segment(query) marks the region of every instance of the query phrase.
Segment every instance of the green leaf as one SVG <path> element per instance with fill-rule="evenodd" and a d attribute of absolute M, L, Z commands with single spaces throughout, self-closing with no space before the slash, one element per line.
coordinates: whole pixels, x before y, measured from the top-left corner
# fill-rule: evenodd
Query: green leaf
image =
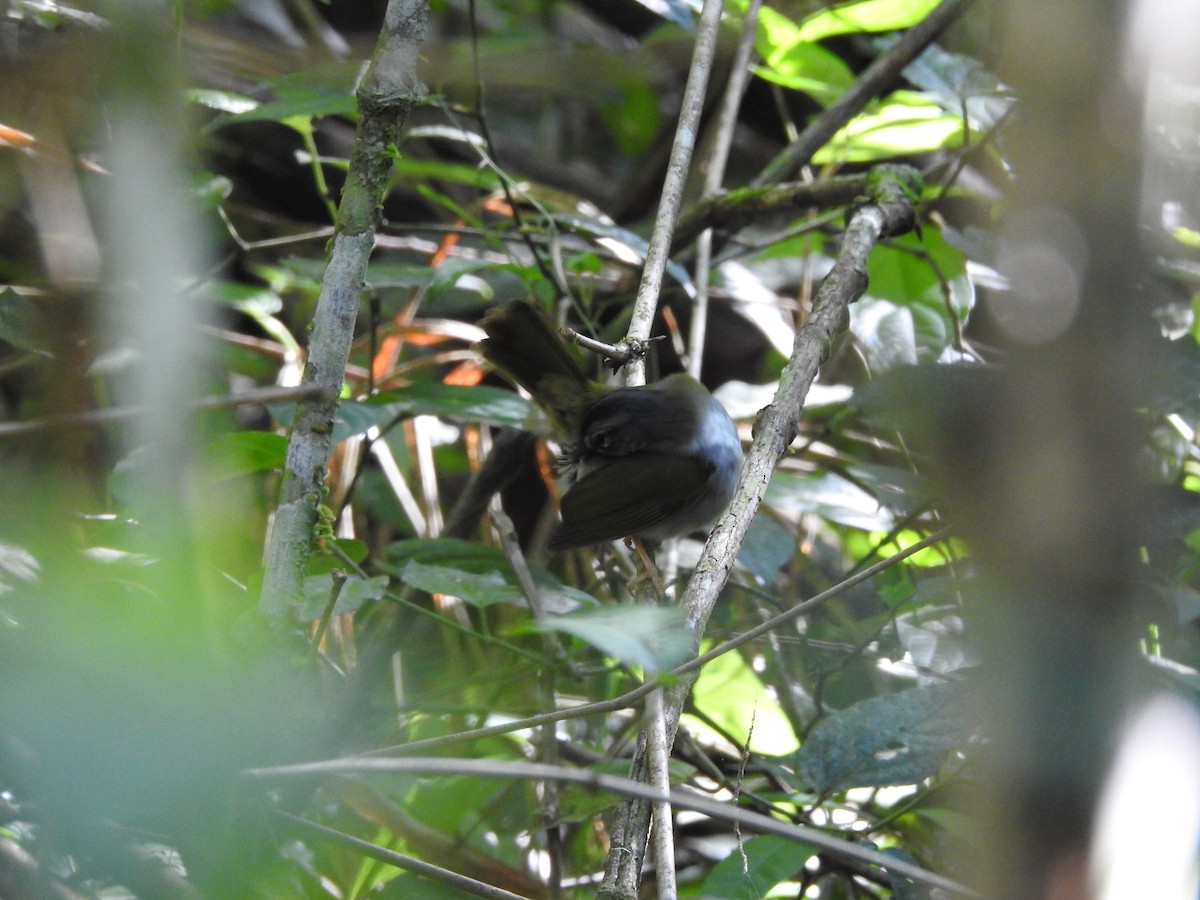
<path fill-rule="evenodd" d="M 760 9 L 756 45 L 764 64 L 755 68 L 755 74 L 771 82 L 809 94 L 824 105 L 834 102 L 854 81 L 854 74 L 841 58 L 827 49 L 803 38 L 799 28 L 788 18 L 769 8 Z"/>
<path fill-rule="evenodd" d="M 511 391 L 484 385 L 469 387 L 431 382 L 418 383 L 376 395 L 368 400 L 343 403 L 338 410 L 338 430 L 334 435 L 340 439 L 353 434 L 360 434 L 373 426 L 384 426 L 396 419 L 420 415 L 433 415 L 456 421 L 475 421 L 544 433 L 546 428 L 543 418 L 534 405 Z"/>
<path fill-rule="evenodd" d="M 355 612 L 367 602 L 381 599 L 388 588 L 388 576 L 365 578 L 350 573 L 345 578 L 332 611 L 333 615 Z M 303 594 L 295 609 L 295 617 L 302 621 L 309 621 L 323 616 L 331 595 L 333 584 L 332 576 L 326 573 L 306 578 L 303 587 Z"/>
<path fill-rule="evenodd" d="M 281 468 L 284 463 L 287 445 L 287 437 L 270 432 L 244 431 L 223 434 L 212 440 L 205 448 L 202 456 L 207 464 L 207 476 L 211 482 L 221 481 L 249 473 Z"/>
<path fill-rule="evenodd" d="M 857 787 L 874 787 L 916 783 L 936 773 L 949 753 L 962 741 L 964 712 L 961 690 L 957 685 L 940 684 L 916 688 L 865 700 L 827 716 L 813 728 L 798 755 L 799 772 L 815 791 L 823 793 Z"/>
<path fill-rule="evenodd" d="M 432 594 L 440 594 L 457 597 L 477 607 L 484 608 L 498 603 L 523 604 L 524 599 L 519 587 L 498 571 L 479 574 L 442 566 L 430 566 L 411 560 L 400 573 L 401 580 L 406 584 Z"/>
<path fill-rule="evenodd" d="M 738 554 L 738 562 L 744 566 L 762 582 L 770 583 L 780 568 L 788 562 L 796 550 L 796 539 L 794 534 L 772 516 L 760 512 L 752 521 L 745 540 Z"/>
<path fill-rule="evenodd" d="M 807 859 L 817 852 L 816 848 L 778 835 L 760 835 L 745 841 L 742 846 L 748 867 L 743 873 L 743 855 L 735 850 L 713 868 L 703 882 L 702 895 L 713 900 L 761 900 L 774 887 L 781 882 L 795 878 L 803 869 Z"/>
<path fill-rule="evenodd" d="M 948 243 L 939 229 L 931 227 L 918 236 L 910 234 L 874 248 L 868 263 L 869 295 L 851 308 L 851 328 L 859 342 L 873 373 L 880 373 L 899 365 L 938 360 L 955 341 L 957 330 L 963 328 L 974 305 L 974 288 L 967 274 L 965 257 L 959 249 Z"/>
<path fill-rule="evenodd" d="M 835 523 L 867 531 L 888 531 L 895 520 L 890 510 L 879 503 L 878 499 L 834 472 L 820 472 L 810 475 L 777 469 L 773 474 L 765 498 L 767 503 L 780 509 L 814 513 Z"/>
<path fill-rule="evenodd" d="M 37 305 L 10 287 L 0 291 L 0 341 L 6 342 L 19 349 L 45 353 L 48 346 L 42 335 L 43 325 Z"/>
<path fill-rule="evenodd" d="M 300 353 L 302 349 L 287 327 L 277 315 L 283 308 L 283 300 L 274 289 L 255 285 L 219 280 L 215 280 L 210 283 L 215 298 L 221 303 L 249 317 L 272 338 L 294 353 Z"/>
<path fill-rule="evenodd" d="M 681 608 L 637 605 L 610 606 L 563 615 L 545 616 L 541 628 L 572 634 L 608 655 L 630 665 L 641 667 L 650 672 L 664 671 L 682 663 L 692 656 L 691 635 Z"/>
<path fill-rule="evenodd" d="M 752 752 L 777 756 L 792 753 L 798 744 L 792 725 L 772 694 L 768 692 L 760 678 L 738 653 L 727 653 L 705 665 L 693 690 L 696 706 L 737 740 L 749 739 Z M 709 729 L 700 725 L 702 732 Z"/>
<path fill-rule="evenodd" d="M 456 539 L 440 538 L 431 540 L 417 539 L 393 543 L 386 549 L 387 570 L 396 573 L 403 582 L 428 592 L 456 596 L 473 605 L 484 607 L 500 602 L 525 607 L 528 603 L 502 550 Z M 564 584 L 541 567 L 530 567 L 543 609 L 552 612 L 567 613 L 585 606 L 594 606 L 597 601 L 587 593 Z"/>
<path fill-rule="evenodd" d="M 396 390 L 378 394 L 364 401 L 345 401 L 338 408 L 334 431 L 335 443 L 364 432 L 373 427 L 383 428 L 401 419 L 423 414 L 439 416 L 456 421 L 477 421 L 544 434 L 549 434 L 549 425 L 535 405 L 511 391 L 484 385 L 468 387 L 438 383 L 417 383 Z M 276 420 L 289 425 L 294 413 L 294 404 L 276 404 L 269 407 Z"/>
<path fill-rule="evenodd" d="M 498 190 L 503 182 L 494 170 L 473 165 L 433 160 L 416 159 L 401 155 L 394 159 L 392 177 L 394 182 L 409 184 L 419 181 L 436 181 L 444 183 L 468 185 L 484 192 Z"/>
<path fill-rule="evenodd" d="M 340 67 L 297 73 L 267 82 L 266 86 L 274 95 L 275 99 L 249 108 L 239 105 L 240 111 L 218 118 L 209 127 L 214 128 L 234 122 L 265 121 L 281 122 L 298 117 L 311 119 L 334 115 L 353 116 L 357 110 L 353 87 L 356 72 L 353 68 Z"/>
<path fill-rule="evenodd" d="M 938 5 L 939 0 L 860 0 L 833 6 L 807 17 L 799 28 L 801 40 L 816 41 L 836 35 L 863 32 L 892 31 L 910 27 L 918 22 Z"/>
<path fill-rule="evenodd" d="M 842 162 L 867 162 L 928 152 L 939 149 L 960 146 L 962 142 L 962 122 L 959 116 L 948 112 L 924 95 L 908 91 L 897 91 L 850 121 L 813 158 L 819 164 Z"/>

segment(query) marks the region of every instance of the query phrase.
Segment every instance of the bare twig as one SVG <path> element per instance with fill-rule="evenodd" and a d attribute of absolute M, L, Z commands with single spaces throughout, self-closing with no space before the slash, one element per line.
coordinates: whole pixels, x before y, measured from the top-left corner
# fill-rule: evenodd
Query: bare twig
<path fill-rule="evenodd" d="M 719 113 L 710 157 L 707 163 L 704 182 L 704 196 L 708 197 L 716 194 L 721 189 L 742 99 L 749 81 L 750 73 L 749 62 L 753 49 L 761 0 L 750 0 L 744 17 L 742 30 Z M 700 379 L 706 330 L 709 293 L 709 272 L 712 256 L 712 235 L 709 229 L 700 236 L 695 267 L 696 298 L 693 307 L 688 346 L 687 370 L 695 378 Z M 681 246 L 677 238 L 672 245 Z"/>
<path fill-rule="evenodd" d="M 0 438 L 20 437 L 55 429 L 78 427 L 96 427 L 135 418 L 145 414 L 148 409 L 144 406 L 136 405 L 93 410 L 77 414 L 52 416 L 41 419 L 28 421 L 0 423 Z M 329 389 L 322 385 L 308 384 L 294 387 L 274 387 L 260 388 L 229 395 L 216 395 L 198 399 L 191 405 L 194 410 L 214 410 L 299 400 L 330 399 Z"/>
<path fill-rule="evenodd" d="M 395 867 L 416 873 L 469 894 L 494 900 L 528 900 L 522 896 L 389 849 L 281 810 L 274 810 L 275 815 L 306 835 L 324 839 Z"/>
<path fill-rule="evenodd" d="M 675 247 L 683 247 L 707 229 L 732 231 L 771 215 L 788 214 L 813 209 L 827 209 L 847 205 L 866 193 L 867 185 L 865 174 L 830 178 L 814 182 L 790 182 L 778 185 L 740 188 L 709 195 L 689 206 L 679 221 L 675 236 Z"/>
<path fill-rule="evenodd" d="M 666 793 L 642 783 L 595 771 L 508 760 L 431 757 L 397 758 L 347 757 L 340 759 L 293 765 L 247 769 L 244 774 L 256 778 L 285 778 L 343 774 L 414 772 L 528 779 L 555 780 L 636 798 L 644 802 L 666 801 L 678 808 L 697 811 L 720 821 L 737 823 L 754 832 L 778 835 L 811 845 L 836 858 L 855 861 L 882 868 L 893 876 L 900 876 L 963 896 L 978 896 L 974 891 L 952 880 L 900 859 L 859 845 L 817 829 L 788 823 L 684 790 L 674 789 Z"/>
<path fill-rule="evenodd" d="M 629 340 L 645 340 L 649 337 L 672 244 L 672 236 L 681 205 L 712 66 L 723 4 L 721 0 L 705 0 L 697 28 L 696 43 L 685 89 L 682 107 L 639 287 L 627 335 Z M 626 368 L 627 384 L 638 385 L 645 383 L 645 359 L 632 358 Z"/>

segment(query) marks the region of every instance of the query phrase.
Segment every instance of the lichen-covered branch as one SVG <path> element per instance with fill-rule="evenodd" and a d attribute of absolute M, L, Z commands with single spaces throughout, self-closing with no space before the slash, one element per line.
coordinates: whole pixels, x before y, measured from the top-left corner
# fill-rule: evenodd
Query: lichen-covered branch
<path fill-rule="evenodd" d="M 416 72 L 419 47 L 425 36 L 428 9 L 426 0 L 390 0 L 372 61 L 357 88 L 359 122 L 338 213 L 338 221 L 313 323 L 302 383 L 329 388 L 325 396 L 299 403 L 292 426 L 280 496 L 267 545 L 261 607 L 266 618 L 277 623 L 285 619 L 290 602 L 299 594 L 322 499 L 327 465 L 332 447 L 333 424 L 375 232 L 392 165 L 393 152 L 408 114 L 422 92 Z"/>

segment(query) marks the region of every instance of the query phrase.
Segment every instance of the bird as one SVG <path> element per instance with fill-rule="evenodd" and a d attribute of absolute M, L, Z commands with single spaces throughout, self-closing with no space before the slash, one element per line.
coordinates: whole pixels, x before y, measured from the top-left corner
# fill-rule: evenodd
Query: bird
<path fill-rule="evenodd" d="M 547 316 L 529 301 L 515 300 L 489 311 L 480 323 L 487 336 L 476 347 L 490 366 L 525 389 L 547 414 L 562 449 L 559 471 L 566 486 L 560 502 L 561 523 L 547 545 L 555 552 L 631 537 L 650 545 L 709 527 L 730 504 L 740 477 L 744 455 L 734 421 L 707 388 L 686 373 L 674 374 L 647 386 L 611 387 L 588 380 L 581 366 Z"/>

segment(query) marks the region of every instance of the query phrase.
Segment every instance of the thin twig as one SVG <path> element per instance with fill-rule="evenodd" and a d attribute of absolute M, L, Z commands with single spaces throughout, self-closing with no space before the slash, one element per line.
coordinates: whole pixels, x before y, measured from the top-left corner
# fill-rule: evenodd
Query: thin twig
<path fill-rule="evenodd" d="M 714 56 L 723 4 L 721 0 L 705 0 L 697 27 L 696 42 L 685 88 L 682 106 L 643 271 L 627 335 L 628 340 L 645 340 L 649 337 L 671 248 L 675 223 L 678 217 L 703 107 Z M 636 385 L 645 384 L 645 359 L 632 358 L 626 368 L 627 384 Z"/>
<path fill-rule="evenodd" d="M 704 197 L 713 196 L 721 189 L 742 99 L 748 84 L 750 75 L 749 62 L 753 50 L 760 0 L 750 0 L 743 21 L 742 31 L 718 115 L 711 154 L 705 174 Z M 712 233 L 706 229 L 700 236 L 695 266 L 696 299 L 693 305 L 688 347 L 687 369 L 690 374 L 699 380 L 701 374 L 709 298 L 709 274 L 712 257 Z"/>
<path fill-rule="evenodd" d="M 980 896 L 970 888 L 911 863 L 862 846 L 812 827 L 795 825 L 702 796 L 691 791 L 676 789 L 664 792 L 642 783 L 595 771 L 508 760 L 432 757 L 395 758 L 348 757 L 339 759 L 292 765 L 246 769 L 243 773 L 250 777 L 271 779 L 343 774 L 416 772 L 432 774 L 550 780 L 576 784 L 599 791 L 605 791 L 651 803 L 668 802 L 675 807 L 699 812 L 718 820 L 738 824 L 756 832 L 778 835 L 811 845 L 834 857 L 882 868 L 893 876 L 900 876 L 964 896 Z"/>
<path fill-rule="evenodd" d="M 522 896 L 412 857 L 391 850 L 279 809 L 273 811 L 275 816 L 286 821 L 299 830 L 309 835 L 324 839 L 395 867 L 414 872 L 472 895 L 493 900 L 529 900 Z"/>
<path fill-rule="evenodd" d="M 148 412 L 146 406 L 136 405 L 92 410 L 76 414 L 59 415 L 28 421 L 0 423 L 0 439 L 23 436 L 63 428 L 96 427 L 133 419 Z M 322 385 L 306 384 L 292 387 L 270 387 L 254 389 L 229 395 L 215 395 L 198 399 L 190 405 L 197 411 L 228 409 L 244 406 L 307 400 L 321 400 L 330 398 L 330 389 Z"/>

